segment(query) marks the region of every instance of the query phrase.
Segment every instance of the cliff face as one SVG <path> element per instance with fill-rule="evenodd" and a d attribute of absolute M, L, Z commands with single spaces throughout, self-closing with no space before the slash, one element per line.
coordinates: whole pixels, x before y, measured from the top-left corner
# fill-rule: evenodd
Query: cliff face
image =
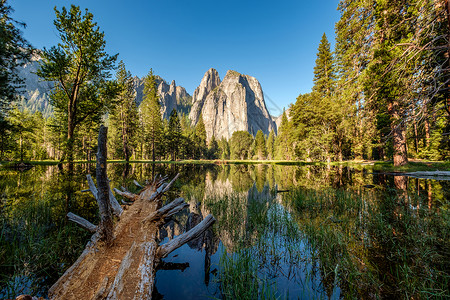
<path fill-rule="evenodd" d="M 205 125 L 208 140 L 214 135 L 216 139 L 225 138 L 230 139 L 234 131 L 242 130 L 247 131 L 254 135 L 261 129 L 264 133 L 268 135 L 271 129 L 275 129 L 275 125 L 266 107 L 263 92 L 260 84 L 256 78 L 233 71 L 228 71 L 222 82 L 214 87 L 218 80 L 210 80 L 216 77 L 217 71 L 210 69 L 204 76 L 200 85 L 194 94 L 194 101 L 190 116 L 194 124 L 198 121 L 201 112 Z"/>
<path fill-rule="evenodd" d="M 192 99 L 192 108 L 189 117 L 192 123 L 195 124 L 197 123 L 203 108 L 206 98 L 212 90 L 213 91 L 220 83 L 220 78 L 218 73 L 216 69 L 210 68 L 205 74 L 202 79 L 200 85 L 196 89 L 193 94 Z"/>
<path fill-rule="evenodd" d="M 40 57 L 39 52 L 35 52 L 29 61 L 24 66 L 17 68 L 18 75 L 24 80 L 24 88 L 20 92 L 20 104 L 23 108 L 27 108 L 32 112 L 39 111 L 43 113 L 44 117 L 49 116 L 54 112 L 50 104 L 50 93 L 55 83 L 40 80 L 40 78 L 35 74 L 39 67 L 39 62 L 42 58 Z"/>

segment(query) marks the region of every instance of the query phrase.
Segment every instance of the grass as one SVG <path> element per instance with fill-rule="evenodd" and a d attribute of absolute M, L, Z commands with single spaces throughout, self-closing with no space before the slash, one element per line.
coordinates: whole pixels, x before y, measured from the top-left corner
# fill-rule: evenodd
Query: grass
<path fill-rule="evenodd" d="M 65 270 L 77 257 L 83 248 L 89 235 L 74 225 L 61 223 L 55 220 L 55 210 L 60 209 L 51 201 L 36 199 L 31 199 L 25 203 L 13 201 L 13 203 L 1 205 L 0 224 L 0 265 L 2 269 L 0 281 L 0 298 L 13 298 L 25 293 L 44 297 L 49 286 L 54 283 Z"/>
<path fill-rule="evenodd" d="M 315 191 L 298 189 L 288 194 L 284 201 L 285 205 L 290 207 L 291 213 L 297 222 L 314 256 L 320 263 L 320 270 L 323 284 L 330 286 L 334 282 L 338 282 L 345 298 L 409 298 L 413 299 L 432 298 L 444 299 L 450 297 L 450 273 L 448 269 L 450 258 L 450 218 L 448 210 L 429 209 L 425 200 L 412 194 L 397 193 L 393 191 L 383 192 L 374 191 L 368 192 L 344 190 L 331 190 Z"/>

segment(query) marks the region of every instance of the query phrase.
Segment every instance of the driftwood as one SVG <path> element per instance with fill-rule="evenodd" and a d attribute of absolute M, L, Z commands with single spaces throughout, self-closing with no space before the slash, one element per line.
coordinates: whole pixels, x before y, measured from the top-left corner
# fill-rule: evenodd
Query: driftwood
<path fill-rule="evenodd" d="M 135 200 L 122 214 L 112 229 L 111 242 L 104 238 L 105 234 L 102 230 L 103 222 L 97 226 L 82 218 L 73 214 L 69 213 L 68 218 L 89 231 L 95 232 L 83 252 L 77 260 L 49 290 L 49 299 L 151 299 L 153 290 L 155 273 L 161 258 L 166 256 L 172 251 L 203 233 L 215 220 L 212 216 L 207 216 L 205 220 L 189 231 L 163 245 L 158 245 L 156 237 L 160 227 L 165 223 L 167 218 L 187 206 L 183 198 L 178 198 L 161 208 L 162 197 L 173 184 L 179 174 L 169 184 L 165 183 L 166 177 L 156 177 L 149 181 L 138 194 L 126 194 Z M 98 198 L 103 199 L 103 205 L 111 204 L 109 183 L 106 177 L 106 160 L 97 164 L 97 176 L 103 176 L 104 179 L 97 177 L 97 182 L 107 183 L 107 188 L 98 189 L 88 177 L 90 191 Z M 114 189 L 118 194 L 124 196 L 118 190 Z M 110 218 L 113 213 L 109 211 Z"/>

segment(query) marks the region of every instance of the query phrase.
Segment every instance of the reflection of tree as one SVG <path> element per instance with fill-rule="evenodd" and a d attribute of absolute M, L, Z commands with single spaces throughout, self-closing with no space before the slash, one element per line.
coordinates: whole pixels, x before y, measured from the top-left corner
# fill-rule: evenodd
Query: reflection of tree
<path fill-rule="evenodd" d="M 364 192 L 360 190 L 344 190 L 340 189 L 314 190 L 297 189 L 284 197 L 284 203 L 308 240 L 312 255 L 317 255 L 322 282 L 329 296 L 333 289 L 334 283 L 338 281 L 344 297 L 364 298 L 368 295 L 384 298 L 401 298 L 408 294 L 413 298 L 420 298 L 423 293 L 439 292 L 446 284 L 445 280 L 436 279 L 432 282 L 428 280 L 435 273 L 445 277 L 450 275 L 444 265 L 449 258 L 448 253 L 442 250 L 442 243 L 449 246 L 450 224 L 425 205 L 421 204 L 424 200 L 413 193 L 409 193 L 407 187 L 408 178 L 397 177 L 393 180 L 400 190 L 388 189 L 384 191 L 368 190 Z"/>
<path fill-rule="evenodd" d="M 251 177 L 251 173 L 252 165 L 238 164 L 234 165 L 230 165 L 230 181 L 232 184 L 234 192 L 235 191 L 240 192 L 244 192 L 249 190 L 252 185 L 253 185 L 254 181 Z"/>

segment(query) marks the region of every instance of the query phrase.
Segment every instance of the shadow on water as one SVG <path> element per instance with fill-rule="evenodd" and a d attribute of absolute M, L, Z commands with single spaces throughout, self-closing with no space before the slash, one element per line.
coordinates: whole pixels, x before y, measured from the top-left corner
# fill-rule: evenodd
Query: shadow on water
<path fill-rule="evenodd" d="M 133 192 L 138 190 L 132 180 L 143 182 L 155 173 L 173 177 L 177 172 L 182 174 L 168 196 L 168 201 L 182 195 L 189 204 L 189 208 L 177 214 L 161 228 L 158 239 L 164 243 L 198 224 L 210 212 L 217 220 L 216 224 L 199 237 L 171 253 L 160 266 L 156 274 L 155 299 L 188 299 L 211 298 L 242 299 L 283 298 L 296 299 L 325 298 L 444 298 L 448 296 L 450 223 L 449 208 L 450 185 L 448 181 L 426 180 L 373 173 L 370 169 L 321 166 L 240 165 L 124 164 L 108 164 L 108 175 L 112 187 L 124 187 Z M 86 174 L 95 174 L 95 164 L 75 164 L 71 173 L 68 168 L 59 169 L 55 166 L 38 166 L 26 172 L 0 169 L 0 187 L 2 191 L 0 206 L 0 298 L 11 298 L 23 293 L 45 296 L 48 289 L 81 252 L 90 235 L 66 220 L 65 215 L 69 210 L 95 223 L 98 217 L 96 203 L 92 195 L 80 191 L 87 189 Z"/>

